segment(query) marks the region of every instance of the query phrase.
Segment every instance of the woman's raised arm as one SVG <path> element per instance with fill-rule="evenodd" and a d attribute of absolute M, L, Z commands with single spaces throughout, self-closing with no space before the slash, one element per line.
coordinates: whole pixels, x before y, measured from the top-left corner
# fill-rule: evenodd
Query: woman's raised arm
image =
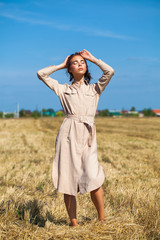
<path fill-rule="evenodd" d="M 95 88 L 98 93 L 101 94 L 111 79 L 114 74 L 114 72 L 113 68 L 104 62 L 100 59 L 95 58 L 90 52 L 84 49 L 84 50 L 80 52 L 81 56 L 85 58 L 85 59 L 90 61 L 94 63 L 98 66 L 100 67 L 100 68 L 103 72 L 102 77 L 97 80 L 99 81 L 95 84 Z"/>
<path fill-rule="evenodd" d="M 96 65 L 100 67 L 100 68 L 103 72 L 102 77 L 98 79 L 98 81 L 95 85 L 96 92 L 97 91 L 100 95 L 104 90 L 106 86 L 107 86 L 111 79 L 114 74 L 114 72 L 113 68 L 100 59 L 98 59 L 95 63 Z"/>
<path fill-rule="evenodd" d="M 49 66 L 37 71 L 37 75 L 40 80 L 41 80 L 51 89 L 59 96 L 61 91 L 63 87 L 63 85 L 58 83 L 58 81 L 50 77 L 49 76 L 49 75 L 58 70 L 66 68 L 66 63 L 69 56 L 67 56 L 63 63 L 62 63 L 58 65 L 53 65 Z"/>

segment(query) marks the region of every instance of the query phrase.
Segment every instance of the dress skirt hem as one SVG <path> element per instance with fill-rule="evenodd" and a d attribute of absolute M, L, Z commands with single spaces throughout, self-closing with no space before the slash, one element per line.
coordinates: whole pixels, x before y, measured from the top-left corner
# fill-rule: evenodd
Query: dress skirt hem
<path fill-rule="evenodd" d="M 101 165 L 102 171 L 103 169 L 103 174 L 100 175 L 102 176 L 98 179 L 94 179 L 91 183 L 87 185 L 86 183 L 77 183 L 77 191 L 69 191 L 71 190 L 67 191 L 62 188 L 63 187 L 56 186 L 55 182 L 56 182 L 54 178 L 53 179 L 53 184 L 56 190 L 61 193 L 71 195 L 76 197 L 79 192 L 82 196 L 83 195 L 94 190 L 95 190 L 103 185 L 105 178 L 106 178 L 104 170 Z M 78 188 L 79 186 L 79 190 L 78 192 Z"/>

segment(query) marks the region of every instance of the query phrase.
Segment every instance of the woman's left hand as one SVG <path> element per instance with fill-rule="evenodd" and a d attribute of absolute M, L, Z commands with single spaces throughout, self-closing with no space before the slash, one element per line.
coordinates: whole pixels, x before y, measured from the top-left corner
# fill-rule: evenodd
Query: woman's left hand
<path fill-rule="evenodd" d="M 97 59 L 88 51 L 85 49 L 82 50 L 84 51 L 80 51 L 80 55 L 87 60 L 88 60 L 94 63 L 94 61 L 95 63 Z"/>

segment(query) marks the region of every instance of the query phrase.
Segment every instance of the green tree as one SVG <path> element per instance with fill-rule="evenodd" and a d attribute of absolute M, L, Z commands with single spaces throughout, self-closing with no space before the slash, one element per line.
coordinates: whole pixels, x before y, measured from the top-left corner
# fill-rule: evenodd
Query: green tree
<path fill-rule="evenodd" d="M 45 116 L 46 116 L 47 109 L 46 111 L 46 109 L 42 109 L 42 115 Z"/>
<path fill-rule="evenodd" d="M 156 115 L 152 110 L 151 108 L 146 109 L 145 107 L 142 112 L 143 112 L 144 116 L 148 116 L 146 117 L 151 116 L 156 116 Z"/>
<path fill-rule="evenodd" d="M 138 117 L 139 115 L 138 111 L 137 113 L 130 113 L 129 116 L 132 117 Z"/>
<path fill-rule="evenodd" d="M 56 114 L 56 116 L 61 117 L 66 115 L 61 111 L 57 111 Z"/>
<path fill-rule="evenodd" d="M 113 117 L 115 115 L 111 112 L 110 112 L 107 114 L 111 117 Z"/>
<path fill-rule="evenodd" d="M 41 114 L 38 110 L 34 110 L 31 114 L 31 116 L 35 118 L 36 119 L 41 116 Z"/>
<path fill-rule="evenodd" d="M 107 109 L 103 110 L 102 110 L 99 115 L 100 116 L 108 116 L 109 114 L 109 110 Z"/>
<path fill-rule="evenodd" d="M 5 113 L 5 118 L 13 118 L 14 117 L 14 113 L 7 113 L 6 115 Z"/>
<path fill-rule="evenodd" d="M 24 109 L 21 109 L 19 113 L 19 116 L 22 117 L 26 117 L 26 113 Z"/>
<path fill-rule="evenodd" d="M 134 106 L 132 106 L 130 111 L 136 111 L 136 110 Z"/>

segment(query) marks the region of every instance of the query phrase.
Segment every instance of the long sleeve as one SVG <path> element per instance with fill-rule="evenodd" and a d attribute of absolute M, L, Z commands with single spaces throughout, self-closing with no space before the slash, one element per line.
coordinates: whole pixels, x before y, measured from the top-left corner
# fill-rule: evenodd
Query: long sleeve
<path fill-rule="evenodd" d="M 112 67 L 111 67 L 100 59 L 97 60 L 95 64 L 100 67 L 100 68 L 103 72 L 102 77 L 98 79 L 98 82 L 97 82 L 95 87 L 96 91 L 100 94 L 102 93 L 109 82 L 114 74 L 114 71 Z"/>
<path fill-rule="evenodd" d="M 37 75 L 40 80 L 41 80 L 51 89 L 59 96 L 63 89 L 63 84 L 59 84 L 58 81 L 50 77 L 49 76 L 49 75 L 58 70 L 60 69 L 55 65 L 50 65 L 52 66 L 49 66 L 38 71 L 37 70 Z"/>

